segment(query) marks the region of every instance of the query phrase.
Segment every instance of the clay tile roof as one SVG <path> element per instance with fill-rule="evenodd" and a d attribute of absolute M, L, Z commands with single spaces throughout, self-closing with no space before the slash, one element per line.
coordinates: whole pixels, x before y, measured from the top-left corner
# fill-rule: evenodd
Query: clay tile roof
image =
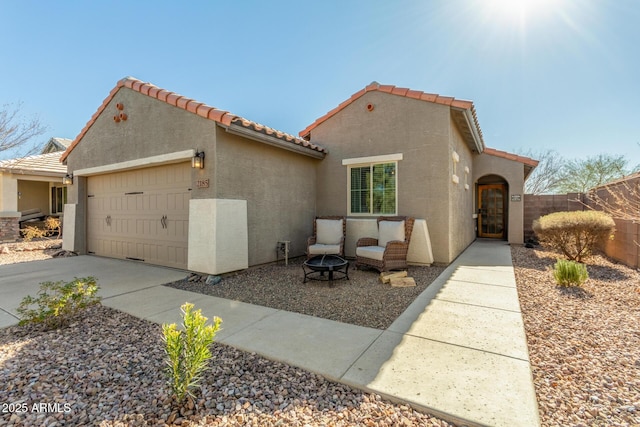
<path fill-rule="evenodd" d="M 306 139 L 310 139 L 310 134 L 313 129 L 337 113 L 368 92 L 377 91 L 438 104 L 446 105 L 456 109 L 468 111 L 472 118 L 472 124 L 475 128 L 472 133 L 476 134 L 478 139 L 477 143 L 481 147 L 485 146 L 482 140 L 482 132 L 480 128 L 473 102 L 464 100 L 459 100 L 452 97 L 447 97 L 415 90 L 388 85 L 382 85 L 376 82 L 372 82 L 363 89 L 355 93 L 348 99 L 315 121 L 305 129 L 299 132 L 299 136 Z"/>
<path fill-rule="evenodd" d="M 101 105 L 61 157 L 59 161 L 64 161 L 90 128 L 98 117 L 102 113 L 118 91 L 124 87 L 159 100 L 168 104 L 185 110 L 226 126 L 237 124 L 257 132 L 272 136 L 279 139 L 323 153 L 327 153 L 326 148 L 313 144 L 309 144 L 304 139 L 272 129 L 222 110 L 158 87 L 150 83 L 143 82 L 132 77 L 126 77 L 117 82 L 116 87 L 112 89 Z"/>
<path fill-rule="evenodd" d="M 483 153 L 490 155 L 507 159 L 519 162 L 524 164 L 528 166 L 535 167 L 538 165 L 539 161 L 531 158 L 514 154 L 499 150 L 491 148 L 485 147 Z"/>

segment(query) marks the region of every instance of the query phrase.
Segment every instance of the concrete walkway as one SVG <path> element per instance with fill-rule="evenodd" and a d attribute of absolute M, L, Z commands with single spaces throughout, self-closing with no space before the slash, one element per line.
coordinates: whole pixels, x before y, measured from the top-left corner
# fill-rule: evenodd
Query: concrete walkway
<path fill-rule="evenodd" d="M 505 242 L 477 240 L 441 274 L 387 330 L 383 331 L 174 289 L 158 285 L 186 277 L 185 272 L 130 262 L 94 257 L 79 257 L 0 266 L 0 327 L 16 323 L 15 309 L 24 295 L 36 293 L 38 282 L 94 275 L 99 279 L 104 305 L 159 323 L 180 322 L 179 306 L 186 301 L 192 302 L 209 317 L 216 315 L 223 319 L 223 330 L 216 336 L 219 342 L 306 369 L 357 388 L 377 393 L 393 401 L 404 402 L 461 425 L 531 427 L 540 423 L 509 247 Z M 72 272 L 70 277 L 64 277 L 64 272 Z"/>

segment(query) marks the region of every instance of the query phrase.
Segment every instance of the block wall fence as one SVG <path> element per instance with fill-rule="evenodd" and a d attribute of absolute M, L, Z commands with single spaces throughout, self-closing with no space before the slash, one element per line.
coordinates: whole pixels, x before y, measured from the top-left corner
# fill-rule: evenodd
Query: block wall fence
<path fill-rule="evenodd" d="M 524 237 L 525 241 L 536 236 L 532 228 L 533 221 L 541 216 L 555 212 L 588 210 L 592 204 L 585 193 L 569 193 L 556 195 L 537 195 L 525 194 L 524 199 Z M 640 225 L 628 220 L 614 219 L 616 226 L 613 240 L 609 240 L 604 243 L 602 249 L 607 256 L 632 268 L 640 268 Z"/>

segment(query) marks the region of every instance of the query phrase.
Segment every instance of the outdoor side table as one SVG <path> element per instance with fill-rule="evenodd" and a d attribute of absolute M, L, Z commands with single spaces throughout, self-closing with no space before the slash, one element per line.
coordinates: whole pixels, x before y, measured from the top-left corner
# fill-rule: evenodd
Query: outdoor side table
<path fill-rule="evenodd" d="M 310 280 L 328 281 L 330 286 L 333 286 L 334 279 L 338 280 L 343 279 L 349 280 L 348 273 L 349 262 L 346 260 L 336 255 L 317 255 L 305 261 L 302 266 L 304 274 L 303 284 Z"/>

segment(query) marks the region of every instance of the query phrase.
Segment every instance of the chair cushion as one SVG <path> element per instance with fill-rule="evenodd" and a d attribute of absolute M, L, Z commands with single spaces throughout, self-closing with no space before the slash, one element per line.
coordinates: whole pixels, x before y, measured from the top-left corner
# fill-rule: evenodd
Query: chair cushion
<path fill-rule="evenodd" d="M 405 221 L 379 221 L 379 232 L 378 245 L 384 247 L 390 241 L 405 241 Z"/>
<path fill-rule="evenodd" d="M 308 247 L 308 253 L 312 255 L 318 255 L 331 254 L 340 255 L 340 245 L 313 244 Z"/>
<path fill-rule="evenodd" d="M 360 257 L 378 260 L 382 262 L 385 248 L 380 246 L 364 246 L 356 248 L 356 256 Z"/>
<path fill-rule="evenodd" d="M 343 237 L 343 225 L 342 220 L 317 219 L 316 222 L 316 242 L 320 244 L 331 245 L 339 245 Z"/>

